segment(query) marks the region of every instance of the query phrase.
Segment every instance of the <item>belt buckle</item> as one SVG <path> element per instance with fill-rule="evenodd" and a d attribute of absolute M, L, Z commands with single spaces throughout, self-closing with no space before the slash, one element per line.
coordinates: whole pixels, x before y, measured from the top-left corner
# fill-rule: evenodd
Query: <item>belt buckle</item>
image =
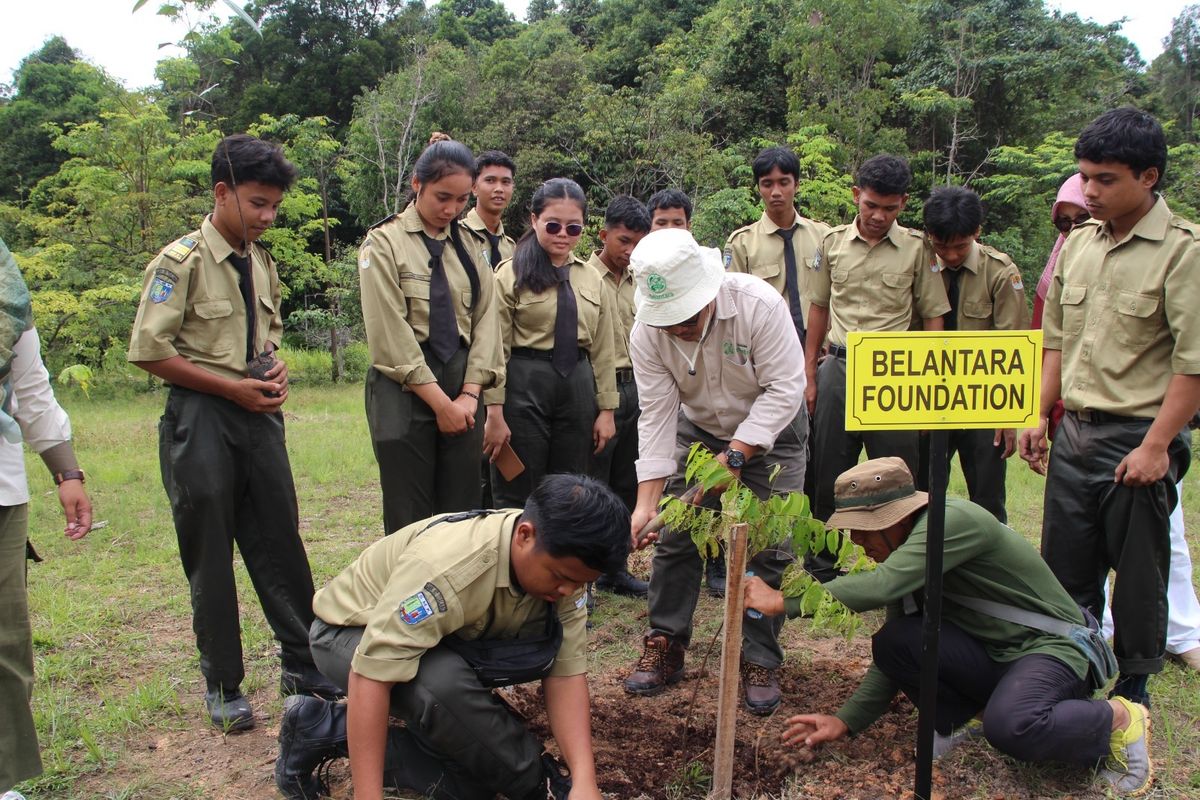
<path fill-rule="evenodd" d="M 1081 409 L 1075 413 L 1077 418 L 1084 422 L 1091 423 L 1095 422 L 1092 411 L 1088 409 Z"/>

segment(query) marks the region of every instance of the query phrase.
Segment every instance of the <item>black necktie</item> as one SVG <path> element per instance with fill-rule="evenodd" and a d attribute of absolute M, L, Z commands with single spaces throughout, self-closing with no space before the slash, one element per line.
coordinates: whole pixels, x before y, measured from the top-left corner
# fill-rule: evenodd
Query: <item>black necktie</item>
<path fill-rule="evenodd" d="M 558 280 L 557 293 L 557 303 L 552 360 L 553 367 L 563 377 L 568 376 L 575 367 L 579 359 L 577 309 L 576 299 L 569 281 L 570 264 L 555 269 Z"/>
<path fill-rule="evenodd" d="M 501 260 L 501 255 L 499 247 L 500 236 L 489 231 L 485 231 L 490 244 L 490 265 L 493 270 L 497 268 Z"/>
<path fill-rule="evenodd" d="M 246 358 L 248 362 L 257 355 L 256 344 L 256 309 L 252 276 L 252 258 L 249 249 L 246 256 L 240 256 L 236 252 L 230 254 L 229 259 L 237 271 L 239 280 L 239 288 L 246 310 L 247 331 L 246 336 Z"/>
<path fill-rule="evenodd" d="M 797 264 L 792 243 L 792 239 L 796 229 L 794 227 L 790 229 L 778 229 L 774 232 L 784 240 L 785 285 L 789 307 L 794 325 L 802 345 L 805 343 L 806 333 L 798 286 Z"/>
<path fill-rule="evenodd" d="M 945 322 L 944 326 L 945 330 L 953 331 L 957 329 L 957 319 L 960 295 L 960 288 L 959 284 L 961 275 L 961 267 L 957 269 L 947 269 L 947 275 L 949 283 L 948 288 L 948 298 L 950 306 L 950 311 L 945 317 Z"/>
<path fill-rule="evenodd" d="M 444 363 L 449 361 L 459 348 L 459 332 L 449 284 L 441 257 L 445 246 L 445 241 L 434 239 L 422 232 L 422 239 L 430 255 L 429 267 L 431 272 L 430 285 L 429 332 L 428 341 L 435 355 Z"/>

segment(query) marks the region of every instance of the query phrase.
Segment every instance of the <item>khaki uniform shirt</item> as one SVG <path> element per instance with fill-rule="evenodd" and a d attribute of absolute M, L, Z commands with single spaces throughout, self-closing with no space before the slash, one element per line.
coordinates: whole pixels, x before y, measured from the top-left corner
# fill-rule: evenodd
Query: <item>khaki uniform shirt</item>
<path fill-rule="evenodd" d="M 1108 224 L 1092 220 L 1076 228 L 1064 244 L 1049 288 L 1043 320 L 1044 347 L 1062 351 L 1062 399 L 1067 410 L 1093 410 L 1128 416 L 1154 418 L 1158 413 L 1172 375 L 1200 375 L 1200 227 L 1172 214 L 1161 196 L 1122 242 L 1114 241 Z"/>
<path fill-rule="evenodd" d="M 420 344 L 428 341 L 431 279 L 430 256 L 422 238 L 423 224 L 414 204 L 410 204 L 402 213 L 389 218 L 369 231 L 358 253 L 361 302 L 370 356 L 375 369 L 400 384 L 423 384 L 435 382 L 435 376 L 426 363 Z M 503 385 L 505 375 L 499 347 L 499 321 L 494 278 L 485 261 L 475 265 L 479 280 L 479 295 L 472 310 L 471 282 L 445 229 L 436 238 L 445 242 L 441 258 L 453 299 L 459 334 L 469 347 L 464 382 L 486 387 Z M 461 241 L 470 254 L 474 237 L 460 230 Z"/>
<path fill-rule="evenodd" d="M 490 232 L 475 208 L 472 208 L 463 220 L 463 226 L 479 239 L 482 249 L 468 245 L 468 249 L 476 260 L 476 264 L 488 264 L 493 271 L 500 265 L 490 263 L 491 247 L 489 237 Z M 496 233 L 499 235 L 498 249 L 503 260 L 512 258 L 515 250 L 515 241 L 505 233 L 502 220 Z"/>
<path fill-rule="evenodd" d="M 572 253 L 569 280 L 576 299 L 577 313 L 578 345 L 588 353 L 594 375 L 597 407 L 602 410 L 618 408 L 619 400 L 615 377 L 613 331 L 613 318 L 617 313 L 613 296 L 594 269 Z M 546 351 L 552 350 L 554 345 L 554 330 L 557 313 L 557 287 L 552 287 L 538 294 L 515 288 L 515 269 L 511 260 L 505 260 L 499 267 L 495 275 L 500 302 L 500 333 L 505 364 L 510 357 L 512 348 L 520 347 Z M 485 404 L 503 404 L 505 395 L 502 386 L 485 392 Z"/>
<path fill-rule="evenodd" d="M 382 682 L 407 682 L 415 676 L 421 656 L 451 633 L 467 640 L 533 638 L 544 632 L 546 601 L 525 594 L 514 582 L 510 570 L 511 540 L 522 511 L 509 510 L 438 525 L 422 534 L 434 518 L 415 522 L 369 546 L 359 557 L 313 597 L 314 614 L 331 625 L 366 627 L 350 665 L 360 675 Z M 556 603 L 563 630 L 563 639 L 551 675 L 566 676 L 586 673 L 586 594 L 583 589 Z"/>
<path fill-rule="evenodd" d="M 963 331 L 1009 330 L 1024 330 L 1030 327 L 1030 315 L 1020 271 L 1007 255 L 976 241 L 965 261 L 959 268 L 963 273 L 959 280 L 959 301 L 957 317 L 957 329 Z M 938 258 L 938 264 L 948 290 L 951 271 Z"/>
<path fill-rule="evenodd" d="M 753 274 L 764 279 L 787 300 L 784 240 L 775 233 L 780 228 L 764 213 L 758 221 L 734 231 L 728 238 L 724 252 L 724 262 L 727 271 Z M 797 273 L 797 287 L 801 296 L 803 318 L 807 321 L 809 304 L 805 297 L 804 284 L 811 272 L 821 241 L 830 228 L 826 223 L 805 218 L 796 212 L 792 246 L 796 257 Z"/>
<path fill-rule="evenodd" d="M 735 439 L 771 451 L 776 439 L 802 408 L 806 383 L 804 355 L 786 301 L 764 281 L 750 275 L 727 273 L 718 291 L 711 326 L 699 344 L 684 341 L 640 322 L 635 324 L 630 344 L 641 410 L 638 424 L 639 452 L 636 469 L 639 482 L 672 476 L 676 472 L 675 449 L 679 409 L 694 425 L 726 442 Z"/>
<path fill-rule="evenodd" d="M 943 281 L 936 271 L 936 260 L 922 233 L 894 223 L 883 239 L 872 248 L 859 233 L 856 221 L 833 228 L 822 240 L 811 274 L 804 284 L 809 302 L 830 309 L 830 344 L 845 346 L 848 331 L 887 332 L 909 330 L 914 311 L 923 319 L 939 318 L 950 310 Z"/>
<path fill-rule="evenodd" d="M 631 271 L 627 267 L 622 278 L 618 279 L 601 260 L 598 252 L 593 252 L 587 263 L 596 269 L 603 278 L 605 284 L 613 293 L 612 297 L 617 313 L 612 315 L 614 348 L 615 358 L 614 363 L 616 369 L 627 369 L 633 367 L 629 352 L 629 339 L 635 319 L 634 295 L 635 286 Z"/>
<path fill-rule="evenodd" d="M 200 228 L 169 245 L 150 263 L 145 272 L 141 299 L 132 330 L 128 361 L 159 361 L 179 355 L 198 367 L 224 378 L 240 380 L 246 376 L 247 312 L 239 284 L 238 270 L 226 259 L 235 251 L 207 217 Z M 272 255 L 262 246 L 254 243 L 250 248 L 252 292 L 256 298 L 254 347 L 257 354 L 265 349 L 267 340 L 277 345 L 282 341 L 281 295 L 278 277 Z"/>

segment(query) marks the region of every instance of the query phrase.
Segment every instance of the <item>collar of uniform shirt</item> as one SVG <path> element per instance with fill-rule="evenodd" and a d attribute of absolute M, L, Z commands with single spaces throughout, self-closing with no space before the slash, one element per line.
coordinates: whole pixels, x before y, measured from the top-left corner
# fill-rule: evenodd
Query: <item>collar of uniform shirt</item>
<path fill-rule="evenodd" d="M 973 274 L 978 274 L 979 252 L 980 244 L 976 241 L 973 245 L 962 265 L 960 265 L 960 269 L 964 267 Z M 938 257 L 937 262 L 939 271 L 944 271 L 948 269 L 940 257 Z"/>

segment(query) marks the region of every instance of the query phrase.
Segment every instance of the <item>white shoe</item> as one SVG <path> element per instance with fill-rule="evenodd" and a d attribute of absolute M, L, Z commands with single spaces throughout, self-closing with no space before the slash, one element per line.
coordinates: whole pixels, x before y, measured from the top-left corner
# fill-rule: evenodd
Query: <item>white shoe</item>
<path fill-rule="evenodd" d="M 14 790 L 9 790 L 4 795 L 0 796 L 0 800 L 27 800 L 24 796 Z"/>

